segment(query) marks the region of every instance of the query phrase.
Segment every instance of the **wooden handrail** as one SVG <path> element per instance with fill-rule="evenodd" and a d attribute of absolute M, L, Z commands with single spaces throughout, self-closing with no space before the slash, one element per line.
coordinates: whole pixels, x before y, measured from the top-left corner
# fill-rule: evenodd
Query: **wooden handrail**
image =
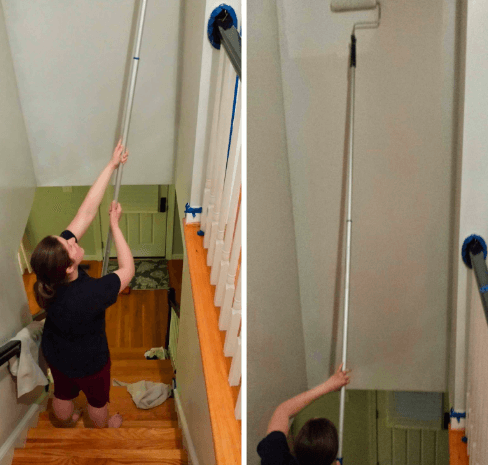
<path fill-rule="evenodd" d="M 0 367 L 4 365 L 8 360 L 15 356 L 20 356 L 21 348 L 21 340 L 16 340 L 14 341 L 10 341 L 1 347 L 0 348 Z M 40 321 L 46 318 L 47 314 L 44 310 L 42 310 L 34 315 L 33 316 L 33 321 Z"/>
<path fill-rule="evenodd" d="M 168 311 L 167 328 L 165 340 L 165 349 L 169 350 L 171 323 L 172 313 L 171 309 L 173 309 L 179 320 L 180 316 L 180 309 L 179 305 L 176 301 L 175 290 L 174 288 L 170 288 L 168 292 Z"/>
<path fill-rule="evenodd" d="M 201 352 L 203 369 L 207 395 L 216 461 L 217 465 L 232 465 L 241 463 L 241 422 L 235 418 L 235 405 L 238 393 L 238 387 L 230 387 L 228 379 L 230 364 L 230 359 L 225 358 L 223 350 L 225 339 L 225 332 L 219 330 L 218 324 L 219 316 L 219 310 L 214 304 L 214 297 L 215 287 L 210 284 L 210 270 L 207 266 L 206 261 L 207 252 L 203 245 L 203 238 L 197 234 L 200 228 L 200 223 L 187 224 L 184 220 L 184 232 L 192 289 L 196 320 Z"/>

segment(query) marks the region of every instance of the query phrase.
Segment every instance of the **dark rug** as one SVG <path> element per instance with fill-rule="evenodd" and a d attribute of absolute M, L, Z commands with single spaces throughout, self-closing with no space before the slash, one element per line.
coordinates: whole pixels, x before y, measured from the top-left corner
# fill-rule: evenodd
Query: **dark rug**
<path fill-rule="evenodd" d="M 151 290 L 162 289 L 169 290 L 169 276 L 166 259 L 134 259 L 135 265 L 135 275 L 128 286 L 133 290 Z M 118 269 L 118 260 L 109 260 L 107 274 L 117 269 Z"/>

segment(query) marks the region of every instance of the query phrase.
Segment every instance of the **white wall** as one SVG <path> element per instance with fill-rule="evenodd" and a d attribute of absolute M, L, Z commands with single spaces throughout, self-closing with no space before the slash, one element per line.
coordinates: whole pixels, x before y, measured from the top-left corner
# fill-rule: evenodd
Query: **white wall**
<path fill-rule="evenodd" d="M 275 2 L 254 0 L 249 0 L 247 28 L 248 39 L 247 70 L 248 117 L 247 122 L 247 399 L 247 464 L 260 464 L 256 449 L 260 440 L 264 438 L 268 423 L 275 408 L 282 402 L 306 390 L 305 355 L 300 306 L 300 298 L 290 182 L 290 175 L 288 167 L 279 48 L 277 13 Z"/>
<path fill-rule="evenodd" d="M 348 361 L 354 372 L 350 388 L 365 389 L 444 391 L 447 385 L 447 348 L 450 310 L 449 271 L 452 240 L 452 199 L 454 63 L 455 0 L 415 1 L 382 2 L 382 19 L 379 29 L 357 31 L 356 100 L 351 282 Z M 345 234 L 345 157 L 344 152 L 349 42 L 354 21 L 375 18 L 375 12 L 331 13 L 328 1 L 313 0 L 305 4 L 287 0 L 280 0 L 278 4 L 284 100 L 306 352 L 308 382 L 311 387 L 326 378 L 333 366 L 338 367 L 342 353 L 342 313 Z"/>
<path fill-rule="evenodd" d="M 177 352 L 177 390 L 188 428 L 190 438 L 185 438 L 192 443 L 200 465 L 212 465 L 216 463 L 214 446 L 204 375 L 196 321 L 187 255 L 185 253 L 183 272 L 182 291 L 180 307 L 181 311 Z"/>
<path fill-rule="evenodd" d="M 121 121 L 133 56 L 133 42 L 129 38 L 135 33 L 140 1 L 125 0 L 70 2 L 59 0 L 20 2 L 13 0 L 2 0 L 24 116 L 37 179 L 39 186 L 91 185 L 110 158 L 117 138 L 122 132 Z M 128 142 L 132 162 L 124 171 L 123 184 L 173 184 L 173 174 L 180 2 L 148 1 Z"/>
<path fill-rule="evenodd" d="M 0 4 L 0 59 L 2 63 L 0 70 L 0 140 L 2 148 L 0 152 L 1 167 L 0 174 L 0 344 L 2 346 L 18 333 L 31 319 L 23 282 L 18 265 L 17 253 L 33 201 L 36 184 L 23 116 L 21 110 L 11 54 L 9 47 L 2 8 Z M 0 424 L 0 445 L 4 443 L 27 411 L 29 404 L 17 399 L 16 386 L 6 364 L 0 370 L 0 403 L 1 407 Z"/>

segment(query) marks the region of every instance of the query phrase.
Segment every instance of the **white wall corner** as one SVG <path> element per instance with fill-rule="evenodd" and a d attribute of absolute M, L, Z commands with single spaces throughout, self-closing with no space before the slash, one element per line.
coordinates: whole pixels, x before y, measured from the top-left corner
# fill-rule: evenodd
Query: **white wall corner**
<path fill-rule="evenodd" d="M 194 445 L 193 444 L 184 412 L 181 403 L 177 389 L 173 389 L 177 414 L 179 427 L 182 429 L 184 446 L 187 451 L 190 465 L 199 465 L 199 463 Z M 4 465 L 2 462 L 0 465 Z"/>

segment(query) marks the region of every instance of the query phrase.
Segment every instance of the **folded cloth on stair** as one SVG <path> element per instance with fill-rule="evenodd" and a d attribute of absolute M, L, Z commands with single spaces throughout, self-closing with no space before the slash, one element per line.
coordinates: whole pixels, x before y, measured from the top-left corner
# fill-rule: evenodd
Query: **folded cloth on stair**
<path fill-rule="evenodd" d="M 39 347 L 41 343 L 42 334 L 45 320 L 41 321 L 35 321 L 30 324 L 21 330 L 11 341 L 16 340 L 21 340 L 21 350 L 20 357 L 13 357 L 8 361 L 10 371 L 12 375 L 17 377 L 17 384 L 18 398 L 26 393 L 30 392 L 39 385 L 45 386 L 50 383 L 42 371 L 38 364 L 39 360 Z"/>
<path fill-rule="evenodd" d="M 142 409 L 149 409 L 160 405 L 172 394 L 172 388 L 170 385 L 143 380 L 135 383 L 130 384 L 113 379 L 113 386 L 126 386 L 128 391 L 131 395 L 136 407 Z"/>
<path fill-rule="evenodd" d="M 146 359 L 169 359 L 167 350 L 163 347 L 156 347 L 158 348 L 153 348 L 148 351 L 146 351 L 144 355 Z"/>

